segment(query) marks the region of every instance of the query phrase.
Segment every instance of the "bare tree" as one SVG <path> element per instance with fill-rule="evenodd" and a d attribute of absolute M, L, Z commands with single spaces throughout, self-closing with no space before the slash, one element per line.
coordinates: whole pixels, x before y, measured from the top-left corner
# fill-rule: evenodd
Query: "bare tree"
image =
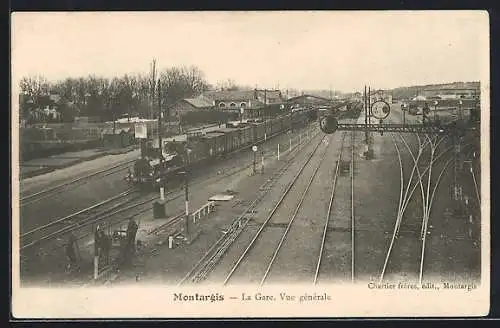
<path fill-rule="evenodd" d="M 195 66 L 191 66 L 189 67 L 173 67 L 161 72 L 160 77 L 162 84 L 162 92 L 163 102 L 170 105 L 184 98 L 192 97 L 199 94 L 207 89 L 208 85 L 205 79 L 204 74 L 200 69 Z"/>
<path fill-rule="evenodd" d="M 208 85 L 205 79 L 204 73 L 198 67 L 194 66 L 187 67 L 181 67 L 181 74 L 183 75 L 187 85 L 186 86 L 190 91 L 197 94 L 207 90 L 208 89 Z"/>
<path fill-rule="evenodd" d="M 36 76 L 23 77 L 19 83 L 20 91 L 26 101 L 21 105 L 21 110 L 25 113 L 30 110 L 40 107 L 41 97 L 49 94 L 50 85 L 46 78 L 40 75 Z"/>
<path fill-rule="evenodd" d="M 69 78 L 51 84 L 44 78 L 40 76 L 34 77 L 24 77 L 20 82 L 21 92 L 29 102 L 25 100 L 22 109 L 28 114 L 33 108 L 37 108 L 43 95 L 47 95 L 51 92 L 61 95 L 60 110 L 63 114 L 64 120 L 71 121 L 76 115 L 88 115 L 105 117 L 111 119 L 124 113 L 139 114 L 144 117 L 148 117 L 151 107 L 151 95 L 154 84 L 150 74 L 140 74 L 130 75 L 126 74 L 120 77 L 109 79 L 93 75 L 87 77 Z M 198 95 L 209 88 L 203 72 L 196 66 L 172 67 L 161 72 L 159 76 L 162 82 L 162 103 L 167 105 L 167 110 L 173 104 L 181 99 Z M 155 109 L 158 104 L 155 99 Z"/>
<path fill-rule="evenodd" d="M 232 91 L 237 90 L 239 89 L 236 83 L 233 79 L 229 79 L 222 81 L 218 81 L 216 85 L 216 90 L 221 90 L 219 91 L 226 90 L 230 90 Z"/>

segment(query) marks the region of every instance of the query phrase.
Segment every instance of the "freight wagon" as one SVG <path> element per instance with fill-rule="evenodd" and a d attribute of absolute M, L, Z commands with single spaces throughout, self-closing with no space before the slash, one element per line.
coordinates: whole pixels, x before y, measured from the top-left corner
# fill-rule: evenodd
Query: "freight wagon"
<path fill-rule="evenodd" d="M 133 172 L 128 176 L 129 180 L 138 185 L 156 188 L 160 186 L 166 187 L 169 181 L 177 172 L 187 170 L 195 170 L 215 161 L 226 157 L 230 154 L 249 148 L 266 140 L 292 129 L 305 126 L 310 122 L 312 116 L 306 111 L 289 115 L 285 115 L 264 121 L 248 121 L 226 125 L 231 127 L 221 128 L 217 130 L 204 133 L 189 134 L 185 141 L 167 141 L 163 146 L 162 160 L 159 160 L 160 152 L 149 152 L 147 156 L 136 161 Z"/>

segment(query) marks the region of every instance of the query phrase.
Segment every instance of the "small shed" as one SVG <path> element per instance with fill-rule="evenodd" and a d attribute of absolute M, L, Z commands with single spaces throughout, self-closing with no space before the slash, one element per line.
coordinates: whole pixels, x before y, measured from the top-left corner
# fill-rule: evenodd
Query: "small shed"
<path fill-rule="evenodd" d="M 113 128 L 105 128 L 103 131 L 103 148 L 114 149 L 127 147 L 135 143 L 134 130 L 132 127 L 116 127 L 113 132 Z"/>

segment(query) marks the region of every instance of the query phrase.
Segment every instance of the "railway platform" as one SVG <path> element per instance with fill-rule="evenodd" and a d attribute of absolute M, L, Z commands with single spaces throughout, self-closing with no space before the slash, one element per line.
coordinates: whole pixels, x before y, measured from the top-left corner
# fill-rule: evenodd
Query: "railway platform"
<path fill-rule="evenodd" d="M 172 190 L 167 193 L 166 218 L 154 219 L 153 201 L 140 208 L 140 213 L 132 214 L 139 227 L 136 240 L 140 241 L 139 248 L 142 252 L 134 259 L 131 267 L 122 270 L 114 279 L 119 283 L 129 277 L 134 282 L 137 276 L 147 271 L 149 276 L 164 279 L 172 279 L 169 273 L 164 273 L 163 265 L 178 257 L 181 264 L 176 266 L 180 268 L 179 275 L 185 274 L 214 242 L 230 228 L 232 222 L 248 205 L 249 200 L 255 198 L 256 190 L 272 176 L 274 170 L 289 158 L 289 135 L 275 140 L 265 147 L 265 169 L 262 175 L 260 157 L 257 166 L 257 174 L 253 173 L 252 156 L 248 156 L 244 161 L 238 160 L 231 165 L 229 161 L 221 174 L 214 170 L 210 179 L 194 180 L 190 190 L 190 214 L 207 203 L 212 196 L 229 193 L 234 197 L 227 201 L 216 201 L 216 212 L 207 217 L 197 218 L 198 224 L 195 234 L 195 242 L 186 242 L 176 237 L 182 237 L 184 225 L 184 190 Z M 57 284 L 85 284 L 92 279 L 92 266 L 94 251 L 94 245 L 91 226 L 78 232 L 87 236 L 78 241 L 82 273 L 74 277 L 66 276 L 64 270 L 66 263 L 63 246 L 65 237 L 55 243 L 49 242 L 53 251 L 44 246 L 48 252 L 42 263 L 33 262 L 36 272 L 28 273 L 34 282 L 39 278 L 44 279 L 44 283 Z M 312 135 L 319 139 L 320 133 L 318 128 L 314 126 L 308 133 L 304 130 L 292 136 L 292 154 L 299 153 L 298 142 L 305 146 Z M 111 228 L 104 227 L 106 234 L 112 235 L 115 230 L 125 230 L 126 222 L 130 214 L 114 218 Z M 282 144 L 280 160 L 277 160 L 277 141 Z M 169 236 L 173 236 L 176 245 L 169 249 Z M 241 163 L 249 164 L 240 168 Z M 192 255 L 193 261 L 187 261 Z M 166 274 L 167 278 L 160 278 Z"/>
<path fill-rule="evenodd" d="M 56 170 L 69 167 L 84 162 L 91 161 L 103 156 L 124 154 L 133 151 L 138 148 L 135 145 L 121 149 L 93 149 L 71 152 L 55 155 L 45 158 L 40 158 L 27 161 L 20 163 L 20 178 L 23 179 L 29 178 Z"/>

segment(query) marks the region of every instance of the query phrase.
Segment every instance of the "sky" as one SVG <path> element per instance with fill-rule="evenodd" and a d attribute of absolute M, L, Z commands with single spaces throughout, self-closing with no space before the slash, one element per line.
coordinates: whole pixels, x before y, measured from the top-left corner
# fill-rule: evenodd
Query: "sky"
<path fill-rule="evenodd" d="M 51 80 L 55 80 L 92 74 L 109 77 L 118 76 L 128 73 L 149 73 L 151 60 L 156 57 L 158 69 L 181 65 L 196 65 L 204 72 L 208 81 L 213 84 L 222 80 L 233 79 L 239 84 L 263 88 L 330 89 L 348 92 L 361 90 L 364 85 L 381 88 L 459 81 L 483 81 L 489 74 L 489 19 L 486 11 L 381 11 L 367 12 L 324 11 L 316 12 L 289 11 L 285 12 L 196 12 L 32 13 L 13 13 L 11 26 L 12 74 L 15 89 L 21 76 L 42 75 Z"/>

